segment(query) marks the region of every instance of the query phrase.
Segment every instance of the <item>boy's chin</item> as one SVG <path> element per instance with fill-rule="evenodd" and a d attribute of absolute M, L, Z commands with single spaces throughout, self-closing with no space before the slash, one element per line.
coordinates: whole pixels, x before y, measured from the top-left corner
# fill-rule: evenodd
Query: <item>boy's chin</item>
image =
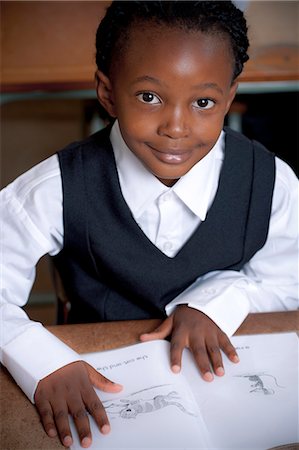
<path fill-rule="evenodd" d="M 169 177 L 156 175 L 154 174 L 155 177 L 163 184 L 169 187 L 173 186 L 184 174 L 183 174 L 179 176 L 173 176 Z"/>

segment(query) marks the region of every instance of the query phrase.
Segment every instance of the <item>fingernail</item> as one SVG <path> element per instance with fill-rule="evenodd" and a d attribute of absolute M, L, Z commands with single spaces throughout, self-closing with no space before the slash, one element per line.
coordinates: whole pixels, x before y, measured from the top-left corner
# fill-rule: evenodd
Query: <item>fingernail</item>
<path fill-rule="evenodd" d="M 150 334 L 148 333 L 144 333 L 140 335 L 140 339 L 148 339 L 150 336 Z"/>
<path fill-rule="evenodd" d="M 215 371 L 216 375 L 219 376 L 223 376 L 225 372 L 223 367 L 219 366 L 221 367 L 218 367 Z"/>
<path fill-rule="evenodd" d="M 211 372 L 207 372 L 203 374 L 203 377 L 205 381 L 209 381 L 207 382 L 213 381 L 214 377 L 212 373 Z"/>
<path fill-rule="evenodd" d="M 101 429 L 102 434 L 108 434 L 110 431 L 110 426 L 107 424 L 106 424 L 102 426 Z"/>
<path fill-rule="evenodd" d="M 171 368 L 174 373 L 179 373 L 181 371 L 181 367 L 178 365 L 173 365 Z"/>
<path fill-rule="evenodd" d="M 240 361 L 238 356 L 236 355 L 234 356 L 233 357 L 232 361 L 236 363 L 238 363 Z"/>
<path fill-rule="evenodd" d="M 86 448 L 89 447 L 91 443 L 91 439 L 88 437 L 84 437 L 81 442 L 82 447 Z"/>
<path fill-rule="evenodd" d="M 57 433 L 55 429 L 53 428 L 48 430 L 48 434 L 50 437 L 54 437 L 57 436 Z"/>
<path fill-rule="evenodd" d="M 71 436 L 65 436 L 63 440 L 63 444 L 67 447 L 70 447 L 72 444 L 72 440 Z"/>

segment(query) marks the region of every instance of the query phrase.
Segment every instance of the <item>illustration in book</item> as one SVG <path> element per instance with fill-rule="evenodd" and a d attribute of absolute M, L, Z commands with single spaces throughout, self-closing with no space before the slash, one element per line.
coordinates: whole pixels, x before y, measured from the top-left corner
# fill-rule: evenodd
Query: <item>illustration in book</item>
<path fill-rule="evenodd" d="M 275 386 L 283 390 L 284 386 L 279 385 L 275 376 L 263 372 L 258 374 L 253 374 L 235 375 L 236 377 L 240 377 L 248 379 L 251 384 L 250 385 L 250 393 L 260 393 L 266 395 L 271 395 L 275 394 L 275 390 L 273 387 Z M 270 386 L 270 382 L 271 384 L 273 386 Z"/>
<path fill-rule="evenodd" d="M 153 386 L 131 394 L 126 396 L 126 398 L 115 399 L 112 401 L 109 400 L 102 402 L 110 418 L 132 419 L 136 419 L 137 416 L 141 414 L 154 413 L 159 410 L 168 407 L 172 407 L 176 408 L 184 414 L 186 414 L 197 417 L 197 414 L 187 409 L 184 405 L 184 401 L 176 390 L 171 390 L 172 385 L 165 385 Z"/>

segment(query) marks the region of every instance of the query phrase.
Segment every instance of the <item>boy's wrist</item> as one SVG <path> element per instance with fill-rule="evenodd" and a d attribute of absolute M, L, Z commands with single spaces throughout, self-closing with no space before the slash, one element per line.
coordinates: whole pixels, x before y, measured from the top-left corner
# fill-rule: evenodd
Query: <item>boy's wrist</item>
<path fill-rule="evenodd" d="M 39 381 L 51 373 L 65 365 L 80 359 L 79 355 L 39 324 L 35 324 L 8 344 L 2 350 L 2 362 L 20 387 L 33 404 L 34 402 L 34 394 Z"/>
<path fill-rule="evenodd" d="M 195 283 L 166 306 L 165 310 L 168 316 L 173 313 L 176 306 L 183 304 L 202 312 L 206 315 L 226 334 L 230 337 L 237 330 L 248 314 L 250 307 L 248 297 L 241 280 L 234 277 L 228 284 L 228 280 L 215 279 L 217 276 L 199 283 Z"/>

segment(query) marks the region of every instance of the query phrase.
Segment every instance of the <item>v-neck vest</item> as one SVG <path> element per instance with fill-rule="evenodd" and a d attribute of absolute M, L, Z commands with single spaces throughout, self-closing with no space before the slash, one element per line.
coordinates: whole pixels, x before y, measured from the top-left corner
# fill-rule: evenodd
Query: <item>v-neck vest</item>
<path fill-rule="evenodd" d="M 268 232 L 275 175 L 275 156 L 259 144 L 226 128 L 225 155 L 216 195 L 205 221 L 201 223 L 175 257 L 171 258 L 162 253 L 146 236 L 135 221 L 122 195 L 113 152 L 109 137 L 109 129 L 105 129 L 83 141 L 72 144 L 58 153 L 62 177 L 63 195 L 64 247 L 54 260 L 62 278 L 66 292 L 71 301 L 70 323 L 155 318 L 163 317 L 165 306 L 200 276 L 214 270 L 240 270 L 265 243 Z"/>

